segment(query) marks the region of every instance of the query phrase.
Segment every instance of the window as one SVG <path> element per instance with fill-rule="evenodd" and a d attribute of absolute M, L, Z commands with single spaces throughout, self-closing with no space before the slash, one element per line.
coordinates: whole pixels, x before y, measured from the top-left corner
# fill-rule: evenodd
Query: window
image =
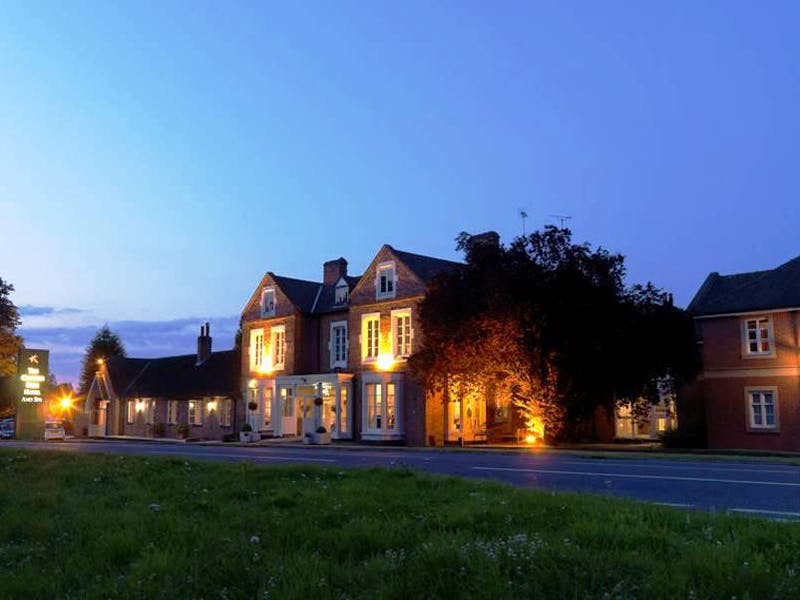
<path fill-rule="evenodd" d="M 395 358 L 406 358 L 410 356 L 412 352 L 411 343 L 412 339 L 411 318 L 411 313 L 409 309 L 392 311 L 392 333 L 393 353 Z"/>
<path fill-rule="evenodd" d="M 192 425 L 202 425 L 203 421 L 202 418 L 202 402 L 198 400 L 190 400 L 188 403 L 188 409 L 189 423 Z"/>
<path fill-rule="evenodd" d="M 132 424 L 135 422 L 135 402 L 132 400 L 127 400 L 127 423 Z"/>
<path fill-rule="evenodd" d="M 377 360 L 379 354 L 380 342 L 380 315 L 376 313 L 362 316 L 362 359 L 365 361 L 372 361 Z"/>
<path fill-rule="evenodd" d="M 366 375 L 369 379 L 363 382 L 362 388 L 365 408 L 362 432 L 368 435 L 395 436 L 402 433 L 402 383 L 394 379 Z M 345 401 L 342 406 L 346 406 Z"/>
<path fill-rule="evenodd" d="M 396 407 L 395 384 L 390 382 L 386 384 L 386 427 L 393 430 L 395 427 L 395 409 Z"/>
<path fill-rule="evenodd" d="M 336 321 L 331 324 L 330 353 L 330 367 L 347 367 L 347 353 L 348 349 L 347 330 L 347 321 Z"/>
<path fill-rule="evenodd" d="M 178 409 L 179 405 L 178 401 L 172 400 L 168 400 L 168 409 L 167 420 L 168 424 L 173 425 L 178 423 Z"/>
<path fill-rule="evenodd" d="M 378 383 L 369 383 L 365 385 L 369 411 L 369 426 L 374 429 L 382 429 L 383 423 L 382 384 Z"/>
<path fill-rule="evenodd" d="M 155 414 L 155 405 L 156 401 L 153 399 L 146 399 L 143 401 L 145 410 L 145 420 L 146 424 L 154 424 Z"/>
<path fill-rule="evenodd" d="M 340 405 L 340 412 L 339 419 L 340 433 L 344 434 L 348 432 L 348 388 L 343 385 L 340 389 L 340 396 L 341 400 Z"/>
<path fill-rule="evenodd" d="M 264 333 L 263 329 L 253 329 L 250 333 L 250 371 L 256 371 L 262 368 L 264 360 Z"/>
<path fill-rule="evenodd" d="M 272 363 L 275 369 L 283 369 L 285 364 L 286 345 L 285 338 L 285 326 L 279 326 L 271 328 L 271 341 Z"/>
<path fill-rule="evenodd" d="M 776 407 L 777 401 L 776 397 L 777 393 L 775 389 L 771 390 L 750 390 L 747 392 L 750 421 L 750 427 L 754 429 L 777 429 L 777 424 Z"/>
<path fill-rule="evenodd" d="M 394 262 L 379 265 L 377 269 L 376 286 L 376 298 L 380 299 L 385 298 L 394 298 L 395 296 L 396 279 Z"/>
<path fill-rule="evenodd" d="M 768 317 L 760 317 L 762 318 L 745 319 L 745 354 L 751 356 L 773 355 L 772 323 Z"/>
<path fill-rule="evenodd" d="M 292 388 L 285 387 L 281 387 L 279 392 L 281 401 L 282 411 L 282 416 L 287 418 L 294 416 L 294 405 L 293 400 L 294 392 Z"/>
<path fill-rule="evenodd" d="M 269 427 L 271 425 L 271 421 L 273 398 L 273 389 L 270 387 L 266 387 L 264 390 L 264 408 L 263 412 L 264 416 L 264 423 L 265 427 Z"/>
<path fill-rule="evenodd" d="M 347 303 L 349 296 L 349 289 L 348 285 L 344 284 L 342 285 L 338 285 L 335 289 L 335 304 L 338 305 L 342 304 Z"/>
<path fill-rule="evenodd" d="M 231 426 L 232 418 L 232 409 L 233 401 L 228 398 L 219 400 L 219 422 L 220 426 L 227 427 Z"/>
<path fill-rule="evenodd" d="M 262 290 L 260 306 L 261 308 L 261 317 L 275 316 L 275 290 L 272 288 L 266 288 Z"/>

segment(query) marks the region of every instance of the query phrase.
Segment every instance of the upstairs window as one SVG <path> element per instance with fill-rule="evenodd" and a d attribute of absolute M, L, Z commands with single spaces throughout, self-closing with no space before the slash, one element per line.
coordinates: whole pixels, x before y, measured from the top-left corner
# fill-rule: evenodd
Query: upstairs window
<path fill-rule="evenodd" d="M 348 302 L 349 294 L 349 287 L 346 285 L 340 285 L 335 288 L 335 304 L 337 305 L 344 304 Z"/>
<path fill-rule="evenodd" d="M 255 329 L 250 332 L 250 371 L 256 371 L 262 368 L 264 360 L 264 333 L 263 329 Z"/>
<path fill-rule="evenodd" d="M 338 367 L 345 368 L 347 365 L 347 353 L 348 349 L 347 330 L 347 321 L 336 321 L 331 324 L 330 349 L 330 365 L 332 369 Z"/>
<path fill-rule="evenodd" d="M 272 288 L 266 288 L 262 290 L 261 299 L 261 317 L 275 316 L 275 290 Z"/>
<path fill-rule="evenodd" d="M 377 314 L 364 315 L 362 318 L 362 332 L 361 336 L 362 346 L 362 359 L 365 361 L 374 361 L 378 358 L 380 346 L 380 316 Z"/>
<path fill-rule="evenodd" d="M 777 429 L 776 409 L 777 405 L 776 391 L 768 389 L 766 390 L 747 390 L 750 422 L 751 429 Z"/>
<path fill-rule="evenodd" d="M 392 311 L 392 333 L 393 353 L 396 358 L 406 358 L 410 356 L 412 352 L 412 342 L 411 311 L 408 309 Z"/>
<path fill-rule="evenodd" d="M 286 347 L 285 326 L 280 326 L 271 328 L 271 340 L 272 362 L 274 369 L 283 369 L 285 365 Z"/>
<path fill-rule="evenodd" d="M 744 322 L 745 350 L 745 354 L 749 356 L 768 356 L 774 354 L 774 346 L 772 328 L 772 324 L 769 317 L 759 317 L 761 318 L 746 319 Z"/>
<path fill-rule="evenodd" d="M 380 299 L 391 298 L 395 298 L 396 280 L 395 264 L 393 262 L 389 263 L 384 263 L 378 266 L 376 281 L 376 298 Z"/>

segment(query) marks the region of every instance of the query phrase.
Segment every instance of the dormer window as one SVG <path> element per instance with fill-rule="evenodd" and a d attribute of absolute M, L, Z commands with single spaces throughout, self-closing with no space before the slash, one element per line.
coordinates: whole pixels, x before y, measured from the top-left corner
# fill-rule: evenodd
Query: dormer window
<path fill-rule="evenodd" d="M 395 298 L 396 276 L 395 265 L 392 261 L 391 263 L 384 263 L 379 265 L 377 270 L 376 285 L 376 299 Z"/>
<path fill-rule="evenodd" d="M 348 302 L 349 292 L 349 287 L 346 283 L 341 285 L 337 285 L 335 289 L 335 304 L 337 305 L 344 304 Z"/>
<path fill-rule="evenodd" d="M 272 288 L 266 288 L 262 290 L 261 299 L 261 317 L 275 316 L 275 290 Z"/>

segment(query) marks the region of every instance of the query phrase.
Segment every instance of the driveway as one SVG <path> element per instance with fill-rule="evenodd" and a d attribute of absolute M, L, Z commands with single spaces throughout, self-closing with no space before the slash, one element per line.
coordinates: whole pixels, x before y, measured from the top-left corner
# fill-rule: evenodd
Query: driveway
<path fill-rule="evenodd" d="M 399 448 L 361 448 L 353 450 L 333 447 L 253 447 L 114 441 L 22 442 L 5 440 L 0 447 L 85 453 L 112 453 L 145 456 L 173 456 L 208 460 L 241 461 L 263 464 L 311 464 L 337 468 L 403 466 L 427 472 L 476 478 L 488 478 L 527 488 L 610 495 L 680 507 L 760 515 L 775 518 L 800 519 L 800 467 L 762 462 L 620 458 L 592 458 L 551 454 L 466 451 L 414 450 Z"/>

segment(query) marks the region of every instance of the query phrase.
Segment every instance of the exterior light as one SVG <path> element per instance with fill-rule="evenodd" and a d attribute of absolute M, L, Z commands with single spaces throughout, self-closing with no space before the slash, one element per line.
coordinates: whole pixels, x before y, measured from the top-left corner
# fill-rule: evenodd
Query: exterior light
<path fill-rule="evenodd" d="M 137 412 L 143 412 L 144 408 L 144 402 L 141 400 L 137 400 L 135 404 L 135 408 Z"/>
<path fill-rule="evenodd" d="M 529 433 L 525 436 L 524 440 L 526 444 L 532 445 L 536 443 L 536 437 L 533 433 Z"/>
<path fill-rule="evenodd" d="M 61 410 L 65 412 L 71 409 L 72 407 L 73 398 L 70 396 L 62 396 L 59 401 L 59 406 Z"/>
<path fill-rule="evenodd" d="M 211 412 L 216 410 L 217 408 L 217 402 L 215 401 L 209 401 L 207 404 L 208 411 Z"/>
<path fill-rule="evenodd" d="M 387 371 L 391 370 L 394 364 L 394 358 L 390 354 L 380 353 L 377 359 L 377 366 L 379 370 L 383 371 Z"/>
<path fill-rule="evenodd" d="M 103 358 L 101 357 L 96 360 L 96 362 L 98 366 L 102 366 L 104 363 L 105 362 Z"/>

